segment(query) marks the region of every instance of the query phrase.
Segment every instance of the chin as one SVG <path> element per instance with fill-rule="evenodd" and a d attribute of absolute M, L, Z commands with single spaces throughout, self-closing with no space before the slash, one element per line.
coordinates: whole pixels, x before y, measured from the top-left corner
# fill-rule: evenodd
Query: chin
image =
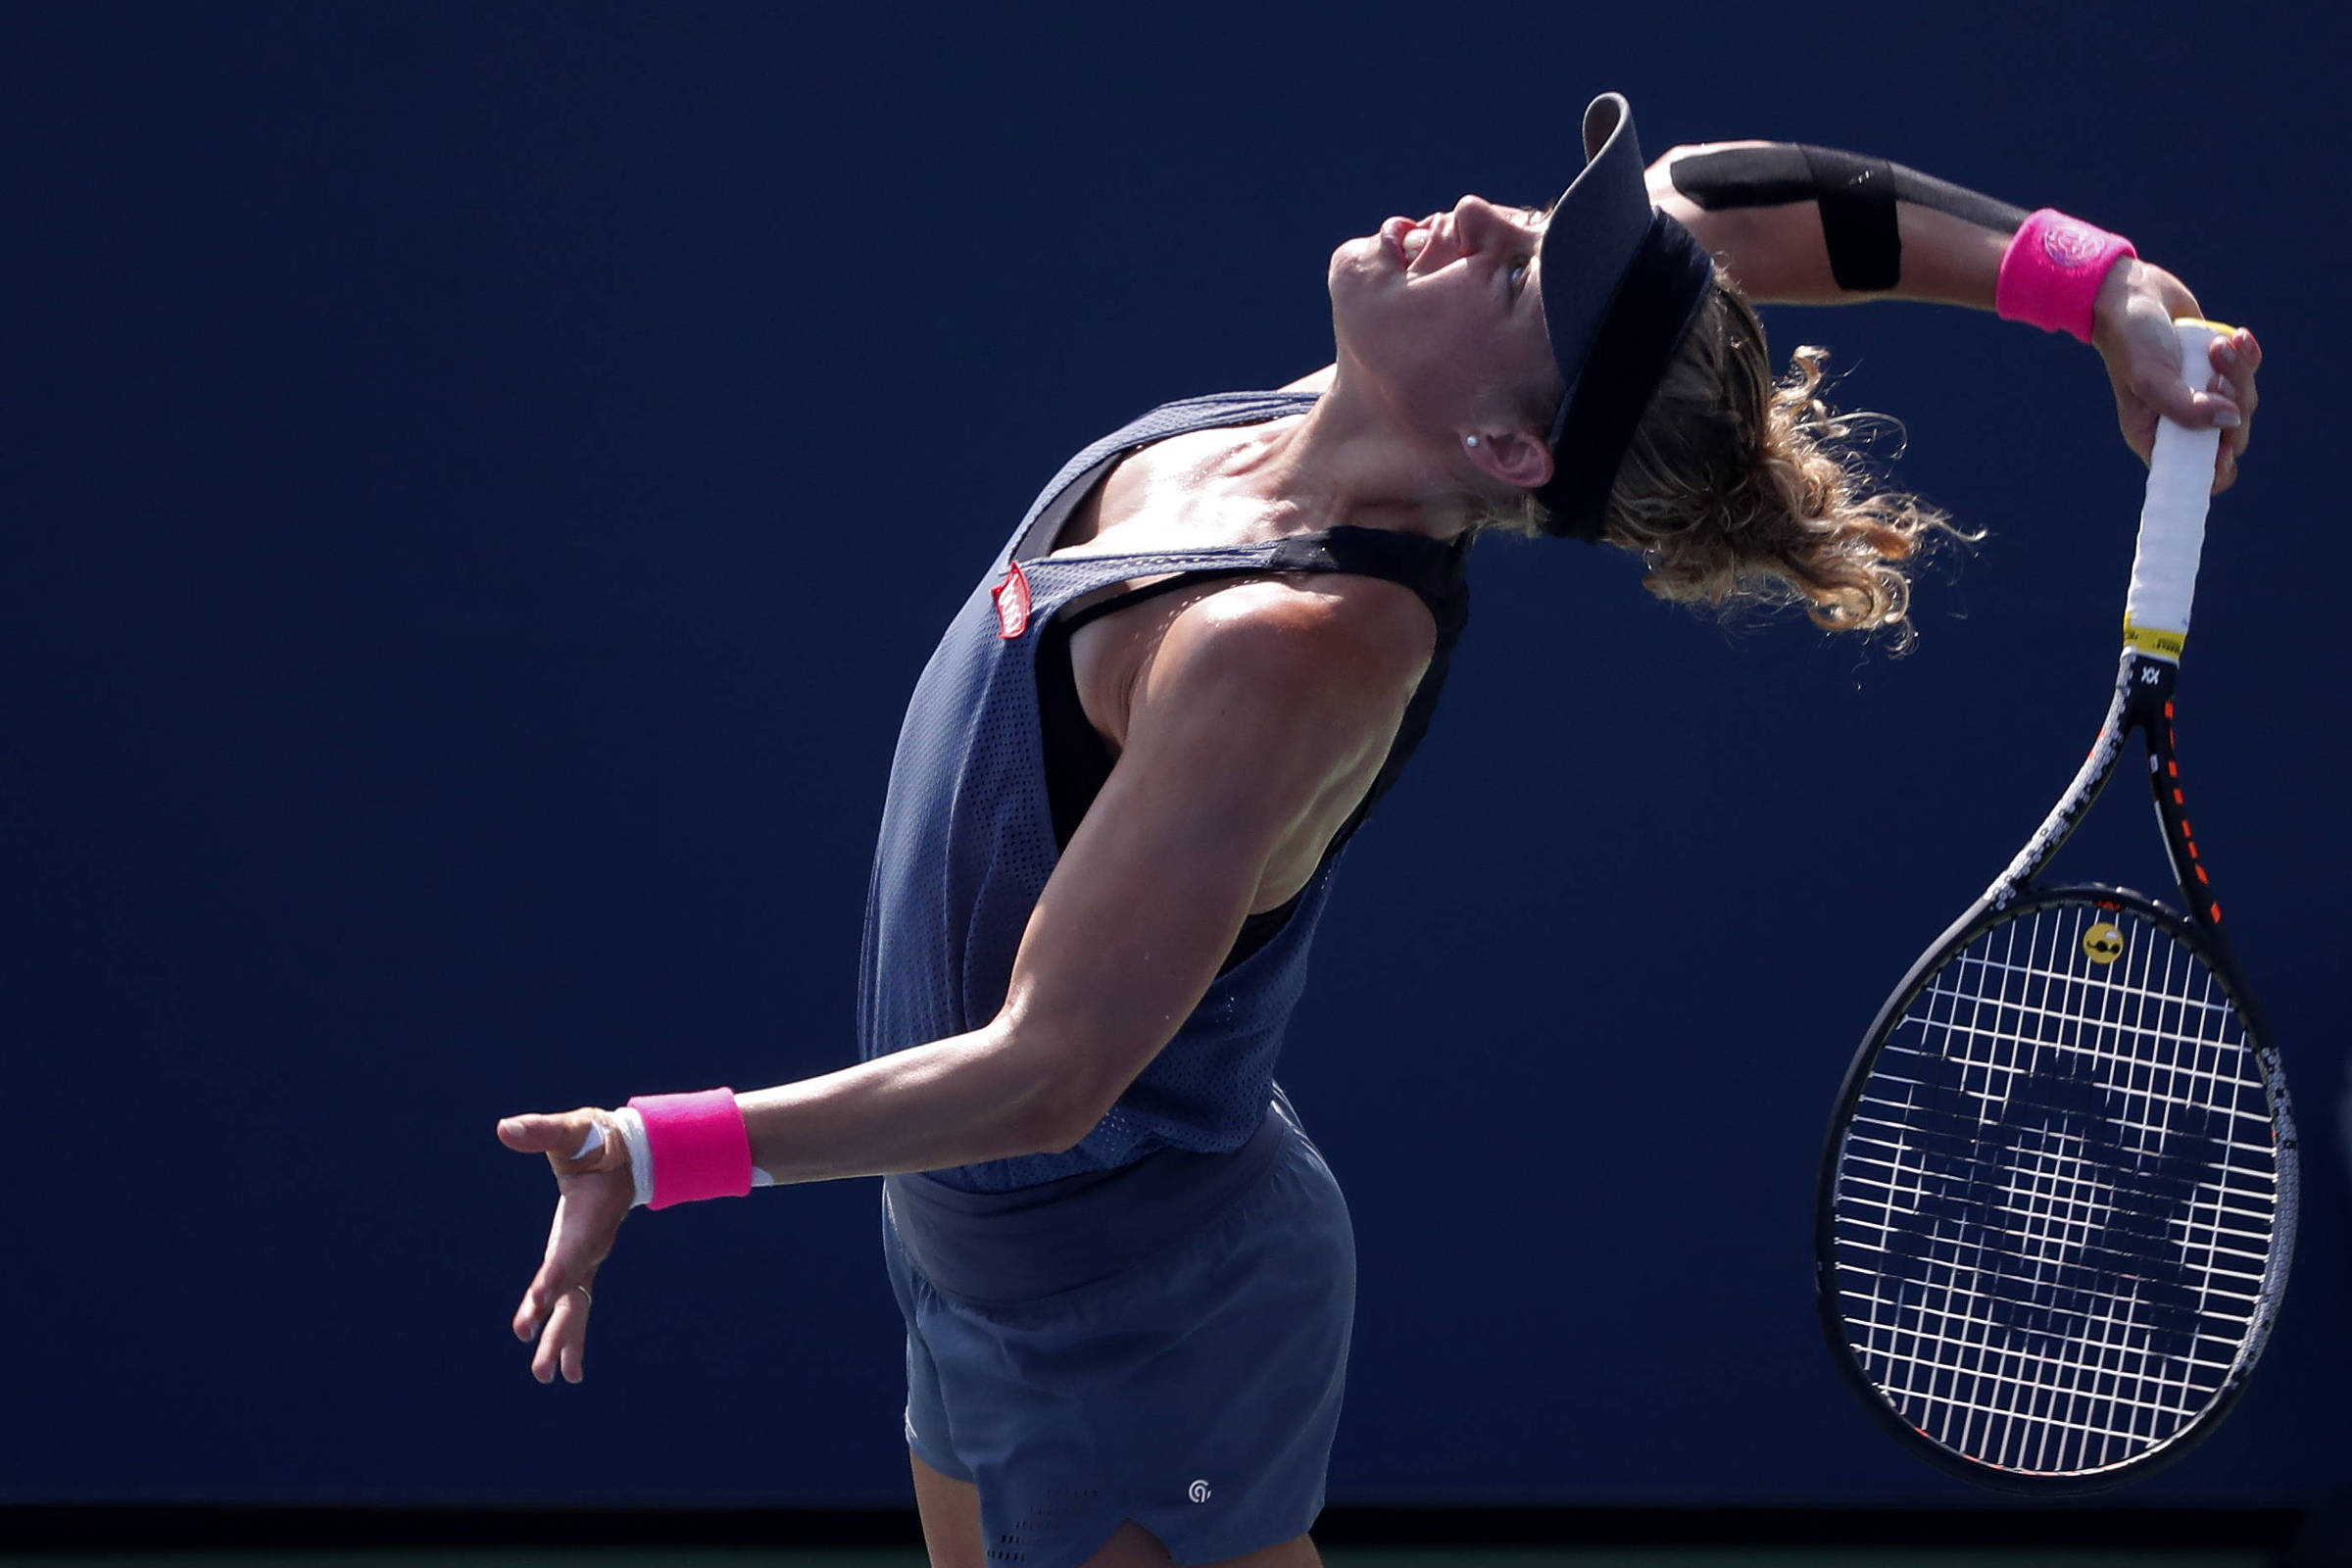
<path fill-rule="evenodd" d="M 1343 342 L 1348 338 L 1348 322 L 1364 320 L 1368 313 L 1377 313 L 1382 285 L 1389 280 L 1383 276 L 1384 255 L 1381 242 L 1375 237 L 1369 240 L 1350 240 L 1334 250 L 1327 270 L 1327 289 L 1332 305 L 1335 328 Z"/>
<path fill-rule="evenodd" d="M 1351 291 L 1366 281 L 1367 259 L 1362 255 L 1362 240 L 1349 240 L 1340 245 L 1332 252 L 1327 268 L 1327 288 L 1336 303 L 1344 292 Z"/>

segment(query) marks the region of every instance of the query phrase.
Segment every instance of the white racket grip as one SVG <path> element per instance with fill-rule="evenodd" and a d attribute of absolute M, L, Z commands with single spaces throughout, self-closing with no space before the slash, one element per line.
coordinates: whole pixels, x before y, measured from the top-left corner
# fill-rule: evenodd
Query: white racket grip
<path fill-rule="evenodd" d="M 2156 431 L 2125 619 L 2125 644 L 2145 654 L 2177 662 L 2183 652 L 2221 435 L 2217 428 L 2191 429 L 2162 417 Z M 2211 376 L 2209 345 L 2230 329 L 2203 319 L 2182 318 L 2173 323 L 2180 343 L 2181 377 L 2193 390 L 2202 390 Z"/>

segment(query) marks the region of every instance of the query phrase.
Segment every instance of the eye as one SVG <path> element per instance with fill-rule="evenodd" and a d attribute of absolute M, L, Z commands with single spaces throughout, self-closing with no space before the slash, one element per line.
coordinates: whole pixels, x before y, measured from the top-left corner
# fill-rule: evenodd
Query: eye
<path fill-rule="evenodd" d="M 1511 294 L 1515 297 L 1522 291 L 1527 273 L 1531 265 L 1531 258 L 1521 258 L 1510 267 L 1507 275 Z"/>

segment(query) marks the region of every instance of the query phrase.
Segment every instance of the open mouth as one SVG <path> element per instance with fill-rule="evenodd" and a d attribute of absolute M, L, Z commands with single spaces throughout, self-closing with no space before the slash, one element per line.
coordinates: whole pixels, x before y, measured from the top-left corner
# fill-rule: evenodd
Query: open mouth
<path fill-rule="evenodd" d="M 1408 267 L 1426 246 L 1431 236 L 1431 227 L 1427 222 L 1393 217 L 1381 225 L 1380 237 L 1400 265 Z"/>

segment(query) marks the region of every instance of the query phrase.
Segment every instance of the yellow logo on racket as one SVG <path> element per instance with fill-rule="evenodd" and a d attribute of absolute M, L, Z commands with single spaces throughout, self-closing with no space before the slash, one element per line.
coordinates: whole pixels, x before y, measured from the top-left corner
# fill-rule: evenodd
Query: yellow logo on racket
<path fill-rule="evenodd" d="M 2114 962 L 2123 954 L 2124 944 L 2120 930 L 2113 923 L 2101 922 L 2089 927 L 2082 939 L 2082 949 L 2093 962 L 2103 965 Z"/>

